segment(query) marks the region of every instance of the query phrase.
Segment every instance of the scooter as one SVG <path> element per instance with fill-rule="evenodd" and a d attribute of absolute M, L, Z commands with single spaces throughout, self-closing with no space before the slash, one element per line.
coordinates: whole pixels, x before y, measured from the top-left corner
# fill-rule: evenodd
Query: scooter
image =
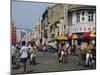
<path fill-rule="evenodd" d="M 36 65 L 36 54 L 33 50 L 30 57 L 30 64 L 35 65 Z"/>
<path fill-rule="evenodd" d="M 59 59 L 59 63 L 67 63 L 67 53 L 63 51 L 61 51 L 61 52 L 58 59 Z"/>
<path fill-rule="evenodd" d="M 86 65 L 92 69 L 95 68 L 96 64 L 96 62 L 93 58 L 93 54 L 90 52 L 92 51 L 88 52 L 89 56 L 88 55 L 88 60 Z"/>

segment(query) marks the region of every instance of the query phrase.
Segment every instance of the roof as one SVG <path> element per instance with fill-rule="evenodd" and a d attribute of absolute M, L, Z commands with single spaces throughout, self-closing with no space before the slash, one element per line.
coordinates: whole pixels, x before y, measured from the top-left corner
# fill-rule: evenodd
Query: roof
<path fill-rule="evenodd" d="M 96 9 L 96 6 L 88 5 L 69 5 L 69 8 L 68 6 L 69 11 L 74 11 L 84 9 Z"/>

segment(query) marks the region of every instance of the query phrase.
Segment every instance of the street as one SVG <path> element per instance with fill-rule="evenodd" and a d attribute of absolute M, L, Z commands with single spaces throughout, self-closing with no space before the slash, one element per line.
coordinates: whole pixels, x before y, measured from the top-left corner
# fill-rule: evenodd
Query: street
<path fill-rule="evenodd" d="M 37 55 L 37 65 L 29 65 L 29 61 L 27 64 L 27 74 L 30 73 L 28 74 L 35 73 L 39 73 L 48 72 L 63 71 L 67 71 L 82 70 L 89 70 L 89 68 L 88 67 L 84 67 L 81 65 L 77 65 L 77 59 L 78 61 L 77 56 L 72 55 L 68 57 L 68 63 L 58 63 L 57 57 L 55 53 L 51 53 L 49 52 L 45 54 L 47 55 L 43 55 L 43 52 L 38 52 Z M 20 68 L 16 69 L 18 68 L 15 68 L 15 65 L 12 65 L 12 73 L 11 71 L 12 75 L 19 74 L 23 73 L 22 72 L 22 69 Z"/>
<path fill-rule="evenodd" d="M 19 2 L 15 0 L 12 0 L 12 10 L 11 29 L 11 61 L 11 73 L 12 75 L 19 74 L 26 74 L 37 73 L 52 72 L 69 71 L 84 70 L 88 70 L 95 69 L 96 67 L 96 7 L 94 4 L 93 6 L 87 5 L 67 4 L 53 3 L 33 2 Z M 27 57 L 30 58 L 32 58 L 31 60 L 29 59 L 27 61 Z M 33 62 L 36 65 L 32 65 Z M 44 52 L 44 53 L 42 52 L 43 50 Z M 36 58 L 36 63 L 35 61 Z M 46 51 L 46 55 L 45 53 Z M 20 59 L 21 57 L 21 61 Z M 59 57 L 59 61 L 58 59 Z"/>

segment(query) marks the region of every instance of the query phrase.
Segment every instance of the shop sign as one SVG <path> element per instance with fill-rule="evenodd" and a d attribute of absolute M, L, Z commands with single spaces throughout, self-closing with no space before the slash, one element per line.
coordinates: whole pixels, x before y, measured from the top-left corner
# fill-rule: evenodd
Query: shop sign
<path fill-rule="evenodd" d="M 81 26 L 77 25 L 75 25 L 70 28 L 70 32 L 74 33 L 83 32 L 87 32 L 92 31 L 96 28 L 95 27 L 91 25 L 92 26 L 84 25 L 79 25 Z"/>

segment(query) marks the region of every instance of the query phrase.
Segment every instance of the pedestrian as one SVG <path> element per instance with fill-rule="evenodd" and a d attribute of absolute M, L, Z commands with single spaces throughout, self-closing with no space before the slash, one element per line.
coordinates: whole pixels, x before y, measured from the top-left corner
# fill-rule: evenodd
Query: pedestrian
<path fill-rule="evenodd" d="M 26 42 L 24 41 L 22 41 L 22 46 L 20 52 L 20 56 L 19 54 L 20 58 L 21 66 L 23 70 L 23 73 L 26 73 L 26 66 L 28 55 L 28 47 L 26 46 Z"/>
<path fill-rule="evenodd" d="M 43 48 L 43 52 L 45 56 L 46 48 L 46 43 L 44 43 Z"/>
<path fill-rule="evenodd" d="M 86 55 L 86 66 L 90 66 L 88 67 L 93 68 L 93 55 L 91 51 L 89 51 Z"/>
<path fill-rule="evenodd" d="M 62 54 L 63 63 L 67 63 L 68 55 L 68 48 L 67 50 L 66 45 L 63 45 Z"/>
<path fill-rule="evenodd" d="M 29 62 L 31 65 L 31 54 L 33 50 L 31 43 L 28 47 L 28 56 Z"/>
<path fill-rule="evenodd" d="M 59 49 L 57 54 L 59 63 L 61 62 L 61 49 L 60 51 Z"/>
<path fill-rule="evenodd" d="M 82 49 L 79 45 L 77 48 L 77 52 L 76 50 L 77 54 L 76 52 L 78 59 L 78 60 L 77 64 L 80 65 L 82 64 Z"/>
<path fill-rule="evenodd" d="M 73 43 L 71 51 L 72 55 L 75 54 L 76 50 L 75 52 L 76 48 L 76 47 Z"/>
<path fill-rule="evenodd" d="M 89 66 L 89 60 L 90 52 L 87 52 L 86 55 L 86 66 Z"/>
<path fill-rule="evenodd" d="M 68 49 L 68 54 L 71 55 L 71 46 L 69 46 Z"/>
<path fill-rule="evenodd" d="M 14 62 L 15 57 L 15 53 L 16 49 L 14 45 L 11 46 L 11 50 L 12 60 L 12 64 L 15 64 L 15 60 Z"/>

